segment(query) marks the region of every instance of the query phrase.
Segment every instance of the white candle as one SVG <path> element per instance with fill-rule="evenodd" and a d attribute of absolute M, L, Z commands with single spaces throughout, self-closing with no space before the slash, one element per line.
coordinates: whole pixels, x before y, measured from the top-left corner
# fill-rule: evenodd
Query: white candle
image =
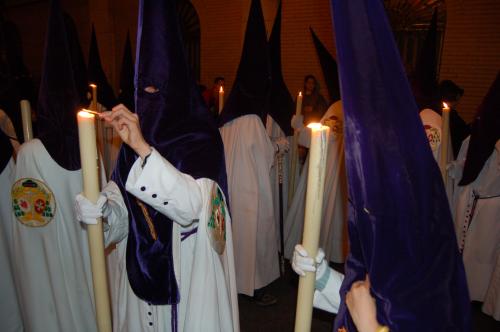
<path fill-rule="evenodd" d="M 296 106 L 296 116 L 301 115 L 302 107 L 302 98 L 303 100 L 302 92 L 300 91 L 297 97 Z"/>
<path fill-rule="evenodd" d="M 98 331 L 100 332 L 111 332 L 112 330 L 109 298 L 107 282 L 103 235 L 102 220 L 99 218 L 97 225 L 88 225 L 87 230 L 93 282 Z M 100 192 L 99 185 L 97 147 L 96 142 L 95 115 L 82 109 L 77 115 L 79 139 L 83 185 L 83 195 L 92 202 L 96 203 Z"/>
<path fill-rule="evenodd" d="M 224 91 L 223 86 L 221 86 L 219 92 L 219 108 L 218 110 L 219 114 L 221 113 L 224 105 Z"/>
<path fill-rule="evenodd" d="M 330 128 L 319 123 L 313 123 L 308 125 L 311 130 L 311 143 L 309 153 L 309 161 L 304 226 L 302 244 L 311 258 L 317 256 L 319 237 L 321 224 L 325 175 L 328 143 Z M 295 332 L 309 332 L 311 328 L 313 305 L 313 299 L 315 287 L 315 272 L 306 272 L 305 277 L 300 277 L 298 293 L 295 326 Z"/>
<path fill-rule="evenodd" d="M 443 179 L 445 187 L 447 183 L 447 171 L 446 169 L 448 161 L 449 140 L 450 134 L 449 123 L 450 109 L 446 103 L 443 103 L 442 114 L 442 127 L 441 147 L 439 163 L 440 168 Z"/>
<path fill-rule="evenodd" d="M 294 135 L 292 141 L 290 161 L 290 172 L 289 176 L 288 197 L 288 205 L 290 205 L 292 201 L 295 190 L 296 185 L 295 184 L 297 176 L 298 149 L 297 144 L 298 146 L 298 132 L 294 130 Z M 301 91 L 299 91 L 296 102 L 296 116 L 301 115 L 302 107 L 302 101 L 303 97 Z"/>
<path fill-rule="evenodd" d="M 90 84 L 90 85 L 92 92 L 92 100 L 90 105 L 90 109 L 95 112 L 98 112 L 97 105 L 97 85 L 93 84 Z"/>
<path fill-rule="evenodd" d="M 21 114 L 22 118 L 23 130 L 24 142 L 28 142 L 29 140 L 33 139 L 32 124 L 31 113 L 31 109 L 30 104 L 28 100 L 21 100 L 20 102 Z"/>

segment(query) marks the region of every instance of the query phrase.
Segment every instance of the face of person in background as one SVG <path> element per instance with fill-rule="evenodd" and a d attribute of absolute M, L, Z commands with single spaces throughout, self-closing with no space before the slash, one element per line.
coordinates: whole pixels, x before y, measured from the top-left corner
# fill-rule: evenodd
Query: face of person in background
<path fill-rule="evenodd" d="M 314 79 L 310 77 L 310 78 L 307 79 L 304 84 L 305 90 L 305 94 L 312 94 L 315 88 L 316 83 Z"/>

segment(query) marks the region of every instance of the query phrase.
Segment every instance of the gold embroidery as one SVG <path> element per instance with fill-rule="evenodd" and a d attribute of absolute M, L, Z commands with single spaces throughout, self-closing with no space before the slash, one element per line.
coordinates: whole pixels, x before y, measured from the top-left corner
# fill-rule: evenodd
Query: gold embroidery
<path fill-rule="evenodd" d="M 143 202 L 138 199 L 136 199 L 137 204 L 139 205 L 148 225 L 151 237 L 155 240 L 157 240 L 157 233 L 152 220 L 146 207 Z"/>

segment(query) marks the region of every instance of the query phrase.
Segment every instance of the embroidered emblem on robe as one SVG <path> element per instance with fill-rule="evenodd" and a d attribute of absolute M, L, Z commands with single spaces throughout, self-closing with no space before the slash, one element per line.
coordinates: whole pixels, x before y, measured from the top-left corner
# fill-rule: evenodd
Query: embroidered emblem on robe
<path fill-rule="evenodd" d="M 343 133 L 343 121 L 340 120 L 337 116 L 333 115 L 326 119 L 325 119 L 323 124 L 326 126 L 330 127 L 332 131 L 333 132 L 340 135 L 341 134 Z"/>
<path fill-rule="evenodd" d="M 225 249 L 226 233 L 226 222 L 225 218 L 226 212 L 226 208 L 223 195 L 219 187 L 214 183 L 211 196 L 211 209 L 212 211 L 208 222 L 207 229 L 210 241 L 213 248 L 219 255 L 222 255 Z"/>
<path fill-rule="evenodd" d="M 12 205 L 14 214 L 17 220 L 26 226 L 33 227 L 42 227 L 47 225 L 54 218 L 56 209 L 56 202 L 53 194 L 46 184 L 38 180 L 30 178 L 23 178 L 14 183 L 11 190 Z"/>

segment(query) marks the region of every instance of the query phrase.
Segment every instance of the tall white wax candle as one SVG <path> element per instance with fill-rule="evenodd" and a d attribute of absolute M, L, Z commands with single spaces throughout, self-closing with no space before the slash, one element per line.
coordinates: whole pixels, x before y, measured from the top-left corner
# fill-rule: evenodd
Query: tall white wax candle
<path fill-rule="evenodd" d="M 309 163 L 304 225 L 302 244 L 311 258 L 317 255 L 322 213 L 324 187 L 328 142 L 330 128 L 319 123 L 314 123 L 307 125 L 311 130 L 311 143 L 309 153 Z M 311 328 L 313 305 L 313 299 L 315 287 L 315 272 L 306 272 L 305 277 L 300 277 L 297 301 L 295 328 L 295 332 L 309 332 Z"/>
<path fill-rule="evenodd" d="M 103 235 L 102 220 L 99 218 L 97 225 L 87 225 L 87 230 L 93 282 L 97 322 L 99 332 L 112 332 L 110 307 L 104 251 L 104 242 Z M 98 159 L 96 142 L 95 115 L 82 109 L 77 115 L 79 139 L 83 185 L 83 195 L 95 204 L 98 200 L 100 191 L 99 187 L 98 164 Z"/>
<path fill-rule="evenodd" d="M 32 122 L 31 113 L 31 109 L 30 104 L 28 100 L 21 100 L 20 103 L 21 112 L 23 129 L 24 142 L 28 142 L 29 140 L 33 139 Z"/>

